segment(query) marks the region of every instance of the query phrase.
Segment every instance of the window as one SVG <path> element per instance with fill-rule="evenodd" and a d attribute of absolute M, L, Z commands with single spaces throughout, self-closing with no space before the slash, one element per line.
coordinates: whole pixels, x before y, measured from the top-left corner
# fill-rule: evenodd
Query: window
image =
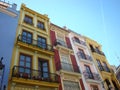
<path fill-rule="evenodd" d="M 72 65 L 70 64 L 70 60 L 68 55 L 64 54 L 61 54 L 61 58 L 62 64 L 61 62 L 62 66 L 62 69 L 69 71 L 73 71 Z"/>
<path fill-rule="evenodd" d="M 66 42 L 65 43 L 63 34 L 59 33 L 57 35 L 57 43 L 65 47 L 67 47 Z"/>
<path fill-rule="evenodd" d="M 30 32 L 24 31 L 22 33 L 22 40 L 23 42 L 31 44 L 32 42 L 32 34 Z"/>
<path fill-rule="evenodd" d="M 88 76 L 88 78 L 93 79 L 93 75 L 89 66 L 85 65 L 86 72 Z"/>
<path fill-rule="evenodd" d="M 94 52 L 94 49 L 92 45 L 89 45 L 92 52 Z"/>
<path fill-rule="evenodd" d="M 79 38 L 75 37 L 74 36 L 74 40 L 78 43 L 80 43 L 80 42 Z"/>
<path fill-rule="evenodd" d="M 106 63 L 104 61 L 103 63 L 105 71 L 110 72 L 110 71 Z"/>
<path fill-rule="evenodd" d="M 65 80 L 63 81 L 64 89 L 65 90 L 80 90 L 79 83 L 77 82 L 69 81 Z"/>
<path fill-rule="evenodd" d="M 33 20 L 32 17 L 25 15 L 24 20 L 25 23 L 32 25 L 33 24 Z"/>
<path fill-rule="evenodd" d="M 91 90 L 99 90 L 97 85 L 91 85 Z"/>
<path fill-rule="evenodd" d="M 46 41 L 46 39 L 40 36 L 38 36 L 38 38 L 37 43 L 38 47 L 45 49 L 47 48 Z"/>
<path fill-rule="evenodd" d="M 98 47 L 96 47 L 96 52 L 100 54 L 100 51 Z"/>
<path fill-rule="evenodd" d="M 31 64 L 32 60 L 31 56 L 26 55 L 22 54 L 20 54 L 19 66 L 20 66 L 19 72 L 28 73 L 30 73 Z"/>
<path fill-rule="evenodd" d="M 86 56 L 83 50 L 81 49 L 79 49 L 79 54 L 82 59 L 86 59 Z"/>
<path fill-rule="evenodd" d="M 39 59 L 38 70 L 39 68 L 40 73 L 40 77 L 48 78 L 49 76 L 49 70 L 48 65 L 48 61 L 41 59 Z"/>
<path fill-rule="evenodd" d="M 45 27 L 43 22 L 39 21 L 38 20 L 37 27 L 43 30 L 45 30 Z"/>
<path fill-rule="evenodd" d="M 101 64 L 100 60 L 96 60 L 99 68 L 102 72 L 103 70 L 103 68 Z"/>

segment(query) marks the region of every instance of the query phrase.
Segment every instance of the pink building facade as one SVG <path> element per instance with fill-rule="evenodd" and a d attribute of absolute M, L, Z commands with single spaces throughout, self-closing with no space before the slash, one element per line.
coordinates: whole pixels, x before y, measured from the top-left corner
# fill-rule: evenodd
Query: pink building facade
<path fill-rule="evenodd" d="M 101 81 L 102 83 L 101 76 L 99 74 L 97 69 L 94 63 L 94 61 L 91 55 L 91 54 L 88 49 L 85 41 L 83 36 L 74 32 L 70 31 L 69 36 L 73 50 L 75 55 L 76 61 L 78 65 L 80 68 L 80 70 L 82 74 L 82 78 L 85 88 L 85 90 L 104 90 L 102 86 L 102 85 Z"/>

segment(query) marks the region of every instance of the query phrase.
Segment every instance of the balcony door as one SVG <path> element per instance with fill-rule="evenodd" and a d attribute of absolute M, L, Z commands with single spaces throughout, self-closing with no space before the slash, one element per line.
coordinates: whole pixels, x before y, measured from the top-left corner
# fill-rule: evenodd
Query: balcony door
<path fill-rule="evenodd" d="M 104 61 L 103 63 L 105 71 L 110 72 L 110 71 L 106 63 Z"/>
<path fill-rule="evenodd" d="M 72 64 L 70 62 L 69 55 L 65 54 L 61 54 L 61 59 L 62 69 L 69 71 L 73 71 Z"/>
<path fill-rule="evenodd" d="M 88 78 L 93 79 L 93 75 L 89 66 L 85 65 L 85 67 Z"/>
<path fill-rule="evenodd" d="M 44 78 L 48 78 L 49 76 L 49 68 L 48 61 L 47 60 L 39 59 L 38 70 L 39 68 L 39 76 Z"/>
<path fill-rule="evenodd" d="M 38 35 L 37 43 L 38 47 L 45 49 L 47 48 L 46 39 L 46 38 L 39 36 Z"/>
<path fill-rule="evenodd" d="M 102 72 L 104 70 L 100 61 L 101 60 L 96 60 L 99 68 Z"/>
<path fill-rule="evenodd" d="M 79 54 L 82 59 L 86 59 L 86 56 L 83 50 L 81 49 L 79 49 Z"/>
<path fill-rule="evenodd" d="M 24 30 L 23 29 L 22 36 L 22 42 L 24 42 L 30 44 L 32 43 L 32 33 L 28 32 Z"/>
<path fill-rule="evenodd" d="M 19 72 L 24 73 L 30 74 L 31 73 L 31 69 L 29 68 L 31 68 L 31 64 L 32 60 L 31 56 L 23 54 L 20 54 L 19 67 Z"/>

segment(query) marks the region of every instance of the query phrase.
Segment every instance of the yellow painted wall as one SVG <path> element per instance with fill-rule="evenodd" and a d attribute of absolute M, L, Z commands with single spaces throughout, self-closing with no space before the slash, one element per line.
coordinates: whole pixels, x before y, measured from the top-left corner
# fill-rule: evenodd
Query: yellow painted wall
<path fill-rule="evenodd" d="M 20 85 L 23 85 L 21 84 L 15 84 L 19 86 L 16 86 L 14 89 L 10 89 L 15 85 L 12 85 L 12 76 L 11 78 L 12 73 L 12 69 L 14 65 L 19 65 L 19 59 L 20 53 L 21 53 L 32 56 L 32 67 L 30 68 L 37 70 L 38 70 L 38 58 L 42 58 L 46 60 L 48 60 L 49 66 L 49 70 L 51 73 L 55 73 L 54 56 L 54 52 L 50 51 L 45 51 L 44 53 L 40 51 L 32 50 L 28 48 L 25 48 L 24 46 L 21 46 L 17 44 L 17 39 L 19 35 L 21 35 L 23 30 L 25 30 L 31 32 L 33 35 L 33 39 L 37 40 L 37 37 L 38 35 L 43 37 L 46 38 L 47 44 L 51 45 L 50 37 L 49 24 L 49 19 L 46 15 L 42 15 L 28 8 L 23 4 L 21 5 L 20 14 L 19 21 L 16 34 L 16 37 L 13 50 L 11 64 L 10 70 L 9 81 L 8 86 L 8 90 L 51 90 L 47 87 L 42 87 L 38 89 L 33 88 L 36 86 L 31 87 L 33 86 L 30 85 L 21 87 Z M 26 15 L 31 16 L 33 19 L 33 25 L 31 25 L 24 23 L 24 16 Z M 44 22 L 45 28 L 45 30 L 41 30 L 37 28 L 37 22 L 38 20 Z M 54 86 L 58 87 L 59 84 L 57 82 L 55 86 L 54 84 Z M 26 44 L 28 46 L 26 47 L 31 47 L 30 46 Z M 57 90 L 55 89 L 50 89 L 53 90 Z M 48 53 L 46 52 L 50 52 L 50 54 Z"/>
<path fill-rule="evenodd" d="M 110 66 L 110 65 L 105 56 L 103 55 L 98 54 L 93 52 L 94 53 L 91 52 L 91 55 L 93 56 L 95 64 L 99 72 L 102 77 L 102 81 L 105 81 L 103 80 L 108 79 L 110 82 L 113 88 L 113 84 L 111 80 L 114 80 L 119 88 L 120 88 L 120 85 L 118 83 L 118 81 L 117 81 L 115 76 L 111 74 L 113 73 L 112 72 L 108 73 L 110 72 L 101 71 L 99 70 L 96 59 L 100 60 L 101 64 L 104 62 L 106 63 L 109 69 L 111 69 Z M 95 41 L 87 37 L 85 37 L 86 42 L 89 49 L 91 51 L 89 46 L 90 45 L 92 45 L 95 49 L 95 47 L 99 47 L 99 50 L 102 51 L 101 47 L 102 49 L 102 46 Z M 107 90 L 108 89 L 106 83 L 104 82 L 105 89 Z"/>

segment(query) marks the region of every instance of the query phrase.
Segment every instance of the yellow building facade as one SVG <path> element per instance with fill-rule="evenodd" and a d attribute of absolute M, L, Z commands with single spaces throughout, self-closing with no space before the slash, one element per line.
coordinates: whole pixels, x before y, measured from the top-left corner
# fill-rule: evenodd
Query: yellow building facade
<path fill-rule="evenodd" d="M 86 42 L 88 47 L 91 52 L 92 57 L 93 56 L 95 64 L 102 78 L 101 84 L 102 83 L 105 90 L 119 90 L 120 86 L 117 79 L 116 78 L 115 73 L 112 72 L 110 65 L 107 60 L 105 55 L 102 51 L 101 49 L 101 45 L 99 44 L 95 41 L 87 37 L 85 37 Z"/>
<path fill-rule="evenodd" d="M 51 44 L 50 37 L 49 24 L 49 18 L 45 15 L 40 14 L 28 8 L 23 4 L 21 6 L 19 20 L 17 29 L 16 33 L 16 37 L 14 45 L 11 63 L 9 79 L 8 86 L 8 90 L 58 90 L 59 85 L 58 81 L 58 77 L 56 73 L 55 75 L 54 55 L 53 48 Z"/>

